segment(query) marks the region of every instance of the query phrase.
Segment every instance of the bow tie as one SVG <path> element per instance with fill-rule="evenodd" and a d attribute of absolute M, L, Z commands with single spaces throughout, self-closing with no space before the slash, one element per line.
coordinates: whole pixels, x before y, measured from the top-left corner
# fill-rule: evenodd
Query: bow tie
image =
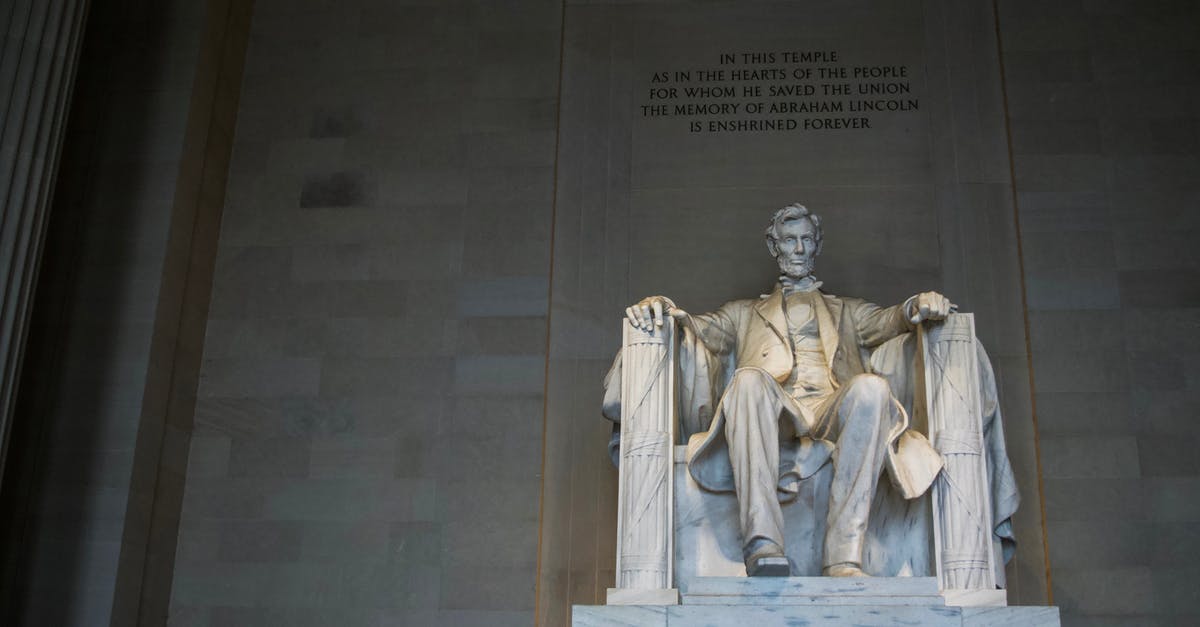
<path fill-rule="evenodd" d="M 815 291 L 821 287 L 823 283 L 810 276 L 795 280 L 785 275 L 780 277 L 779 282 L 782 289 L 785 295 L 792 293 L 802 293 Z"/>

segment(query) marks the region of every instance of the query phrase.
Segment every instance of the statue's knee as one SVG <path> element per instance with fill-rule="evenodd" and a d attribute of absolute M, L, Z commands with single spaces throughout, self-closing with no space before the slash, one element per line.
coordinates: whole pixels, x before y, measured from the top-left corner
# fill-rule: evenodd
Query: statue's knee
<path fill-rule="evenodd" d="M 775 381 L 766 371 L 759 368 L 740 368 L 735 371 L 730 383 L 730 388 L 762 388 L 775 383 Z"/>
<path fill-rule="evenodd" d="M 736 370 L 722 400 L 728 429 L 751 421 L 762 424 L 766 428 L 774 428 L 770 425 L 778 422 L 778 416 L 774 416 L 768 411 L 761 411 L 764 407 L 762 401 L 768 398 L 769 386 L 777 385 L 773 378 L 763 370 L 756 368 L 743 368 Z"/>
<path fill-rule="evenodd" d="M 860 374 L 852 378 L 850 382 L 850 392 L 863 401 L 874 402 L 882 405 L 891 401 L 891 390 L 887 380 L 880 376 L 872 374 Z"/>

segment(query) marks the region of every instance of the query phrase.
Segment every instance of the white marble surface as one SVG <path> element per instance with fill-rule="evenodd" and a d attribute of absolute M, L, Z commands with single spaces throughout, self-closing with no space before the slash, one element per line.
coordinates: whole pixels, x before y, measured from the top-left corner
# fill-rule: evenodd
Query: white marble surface
<path fill-rule="evenodd" d="M 668 626 L 675 627 L 683 626 L 694 627 L 742 626 L 767 627 L 802 625 L 806 624 L 826 626 L 853 625 L 857 627 L 884 627 L 921 625 L 927 627 L 958 627 L 961 623 L 959 612 L 950 608 L 879 606 L 819 606 L 753 607 L 731 606 L 718 607 L 704 606 L 680 606 L 667 609 Z"/>
<path fill-rule="evenodd" d="M 855 596 L 817 595 L 782 595 L 780 596 L 764 596 L 754 599 L 752 605 L 757 606 L 841 606 L 851 605 L 860 606 L 903 606 L 936 607 L 946 605 L 941 597 L 928 598 L 897 596 L 871 596 L 865 595 Z M 682 605 L 703 605 L 707 606 L 746 605 L 746 599 L 733 595 L 702 595 L 698 596 L 684 595 Z"/>
<path fill-rule="evenodd" d="M 919 625 L 927 627 L 962 627 L 961 611 L 957 608 L 878 606 L 786 606 L 776 607 L 727 605 L 723 606 L 676 606 L 640 612 L 633 607 L 574 606 L 573 627 L 615 627 L 619 626 L 642 627 L 719 627 L 730 626 L 743 627 L 751 624 L 757 627 L 792 627 L 799 625 L 878 627 L 893 627 Z"/>
<path fill-rule="evenodd" d="M 645 626 L 649 627 L 659 625 L 665 626 L 667 619 L 667 608 L 659 606 L 594 606 L 574 605 L 572 609 L 572 625 L 580 627 L 600 627 Z"/>
<path fill-rule="evenodd" d="M 963 593 L 951 591 L 948 595 L 938 591 L 937 577 L 847 578 L 821 577 L 693 577 L 679 605 L 655 606 L 646 605 L 574 606 L 574 624 L 578 627 L 605 626 L 722 626 L 743 627 L 749 623 L 758 627 L 806 625 L 876 627 L 898 625 L 912 625 L 956 627 L 1060 627 L 1059 612 L 1057 607 L 963 607 L 948 603 L 948 598 Z M 993 596 L 1002 601 L 1004 591 L 998 589 Z"/>
<path fill-rule="evenodd" d="M 769 606 L 792 605 L 814 605 L 837 606 L 850 605 L 873 606 L 918 606 L 934 607 L 946 604 L 939 594 L 936 579 L 931 577 L 917 578 L 854 578 L 808 577 L 769 578 L 761 577 L 701 577 L 690 580 L 688 591 L 682 598 L 683 605 L 754 605 Z"/>
<path fill-rule="evenodd" d="M 1007 605 L 1007 591 L 1003 589 L 974 589 L 972 590 L 943 590 L 943 595 L 946 600 L 946 604 L 951 605 L 969 607 L 1002 607 Z"/>
<path fill-rule="evenodd" d="M 677 605 L 680 601 L 679 590 L 674 588 L 608 588 L 606 598 L 606 604 L 611 606 L 620 605 Z"/>
<path fill-rule="evenodd" d="M 963 627 L 1061 627 L 1059 607 L 1018 606 L 1014 607 L 962 607 L 962 620 Z"/>
<path fill-rule="evenodd" d="M 1023 607 L 977 608 L 881 605 L 813 605 L 761 606 L 730 604 L 721 606 L 704 605 L 656 607 L 634 606 L 573 606 L 573 627 L 737 627 L 751 624 L 755 627 L 793 627 L 797 625 L 820 625 L 824 627 L 884 627 L 920 625 L 924 627 L 1060 627 L 1059 610 L 1055 607 Z"/>
<path fill-rule="evenodd" d="M 891 596 L 938 597 L 937 579 L 930 577 L 892 578 L 844 578 L 822 577 L 752 578 L 744 577 L 698 577 L 690 581 L 686 594 L 692 596 L 708 595 L 777 596 Z"/>

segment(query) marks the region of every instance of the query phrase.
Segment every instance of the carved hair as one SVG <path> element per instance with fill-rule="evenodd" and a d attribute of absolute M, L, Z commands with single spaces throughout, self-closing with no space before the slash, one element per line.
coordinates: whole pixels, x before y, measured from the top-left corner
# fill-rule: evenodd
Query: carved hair
<path fill-rule="evenodd" d="M 823 233 L 820 216 L 810 212 L 808 208 L 798 203 L 793 203 L 782 208 L 775 212 L 770 223 L 765 231 L 767 244 L 772 256 L 778 256 L 777 242 L 781 236 L 780 230 L 785 222 L 803 219 L 807 219 L 814 227 L 814 238 L 816 242 L 818 254 L 821 248 Z"/>

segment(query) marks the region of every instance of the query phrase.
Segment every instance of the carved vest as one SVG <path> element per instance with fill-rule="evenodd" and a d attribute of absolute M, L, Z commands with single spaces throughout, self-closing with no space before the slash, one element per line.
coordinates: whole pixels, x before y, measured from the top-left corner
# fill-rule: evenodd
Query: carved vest
<path fill-rule="evenodd" d="M 817 304 L 813 299 L 820 298 L 819 293 L 813 291 L 787 295 L 784 304 L 789 336 L 794 358 L 794 367 L 785 387 L 798 401 L 811 407 L 818 405 L 834 391 L 834 387 L 827 359 L 821 342 L 819 325 L 814 308 Z"/>

